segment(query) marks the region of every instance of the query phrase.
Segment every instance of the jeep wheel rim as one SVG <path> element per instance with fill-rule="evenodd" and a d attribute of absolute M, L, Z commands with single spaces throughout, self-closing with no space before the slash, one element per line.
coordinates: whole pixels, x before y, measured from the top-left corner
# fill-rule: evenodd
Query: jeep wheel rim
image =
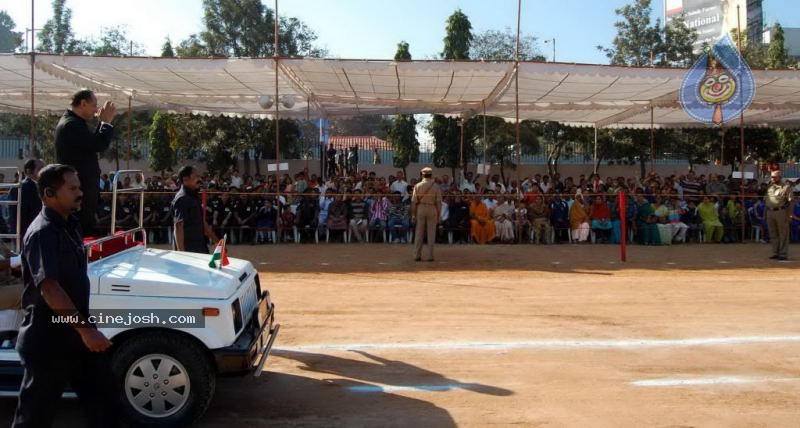
<path fill-rule="evenodd" d="M 131 365 L 125 377 L 125 392 L 128 400 L 132 407 L 145 416 L 156 418 L 168 417 L 182 409 L 188 400 L 190 391 L 190 381 L 187 371 L 183 365 L 175 359 L 169 356 L 161 354 L 150 354 L 139 359 Z"/>

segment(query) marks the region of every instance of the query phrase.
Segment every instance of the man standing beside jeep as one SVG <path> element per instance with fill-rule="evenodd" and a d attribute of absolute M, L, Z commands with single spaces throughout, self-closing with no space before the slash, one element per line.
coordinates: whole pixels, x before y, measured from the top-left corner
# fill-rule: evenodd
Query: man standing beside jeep
<path fill-rule="evenodd" d="M 218 241 L 215 232 L 206 222 L 201 201 L 198 193 L 201 183 L 200 173 L 193 167 L 188 165 L 181 168 L 178 174 L 178 179 L 183 184 L 171 203 L 171 210 L 173 218 L 174 234 L 174 249 L 178 251 L 184 251 L 208 254 L 208 249 L 206 237 L 210 238 L 214 242 Z"/>
<path fill-rule="evenodd" d="M 68 382 L 78 396 L 86 414 L 88 425 L 92 427 L 117 427 L 117 396 L 108 353 L 111 343 L 89 320 L 90 283 L 87 273 L 87 260 L 77 219 L 73 214 L 80 209 L 83 196 L 76 170 L 69 165 L 48 165 L 40 171 L 37 189 L 43 204 L 43 209 L 28 228 L 22 245 L 23 289 L 22 304 L 24 315 L 16 346 L 25 370 L 13 427 L 47 427 L 52 425 L 56 406 Z"/>

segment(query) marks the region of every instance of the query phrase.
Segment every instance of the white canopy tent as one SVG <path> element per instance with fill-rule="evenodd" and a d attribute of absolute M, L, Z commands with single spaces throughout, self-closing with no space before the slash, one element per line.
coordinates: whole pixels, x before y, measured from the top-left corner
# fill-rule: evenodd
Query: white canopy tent
<path fill-rule="evenodd" d="M 468 116 L 485 113 L 511 120 L 515 119 L 515 63 L 511 61 L 413 61 L 407 62 L 358 60 L 279 59 L 277 82 L 279 97 L 290 100 L 279 107 L 281 118 L 332 118 L 371 114 L 406 114 L 437 113 Z M 37 113 L 63 111 L 72 92 L 83 87 L 95 90 L 101 99 L 109 98 L 125 106 L 130 98 L 132 108 L 202 114 L 274 117 L 275 109 L 265 110 L 258 103 L 261 96 L 274 97 L 276 60 L 272 59 L 207 59 L 61 56 L 37 54 L 35 58 L 34 107 Z M 558 121 L 573 126 L 631 128 L 707 126 L 694 122 L 681 110 L 677 93 L 686 70 L 671 68 L 640 68 L 574 64 L 519 62 L 519 119 Z M 788 70 L 774 71 L 754 70 L 757 87 L 755 99 L 745 114 L 746 126 L 800 127 L 800 71 Z M 0 55 L 0 111 L 25 113 L 31 110 L 30 55 Z M 727 123 L 738 128 L 739 120 Z"/>

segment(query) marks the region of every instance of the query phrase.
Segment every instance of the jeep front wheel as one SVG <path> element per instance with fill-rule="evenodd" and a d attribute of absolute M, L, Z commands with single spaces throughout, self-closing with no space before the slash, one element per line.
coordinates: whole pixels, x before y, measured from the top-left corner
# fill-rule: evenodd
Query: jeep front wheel
<path fill-rule="evenodd" d="M 174 426 L 190 424 L 200 418 L 206 411 L 213 396 L 215 385 L 215 373 L 206 355 L 201 348 L 189 339 L 175 334 L 159 332 L 135 337 L 124 342 L 114 353 L 112 364 L 118 383 L 122 388 L 121 401 L 128 417 L 136 425 Z"/>

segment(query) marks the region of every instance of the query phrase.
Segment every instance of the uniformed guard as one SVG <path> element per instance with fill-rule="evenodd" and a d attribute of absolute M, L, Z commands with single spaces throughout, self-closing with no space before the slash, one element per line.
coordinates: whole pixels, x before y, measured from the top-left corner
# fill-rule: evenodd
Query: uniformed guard
<path fill-rule="evenodd" d="M 433 249 L 436 237 L 437 226 L 440 220 L 441 207 L 442 203 L 442 194 L 438 184 L 433 181 L 433 172 L 431 168 L 426 167 L 421 170 L 423 180 L 415 185 L 411 200 L 411 210 L 412 220 L 416 225 L 414 243 L 414 260 L 418 261 L 422 260 L 421 253 L 424 241 L 427 239 L 426 255 L 425 261 L 434 261 Z"/>
<path fill-rule="evenodd" d="M 788 255 L 790 214 L 789 207 L 792 195 L 793 183 L 788 183 L 784 184 L 782 181 L 782 174 L 780 170 L 776 170 L 771 173 L 771 183 L 764 198 L 767 224 L 772 245 L 773 254 L 769 259 L 787 260 Z"/>
<path fill-rule="evenodd" d="M 22 302 L 24 317 L 15 346 L 25 370 L 14 422 L 14 427 L 51 427 L 57 406 L 67 382 L 77 394 L 86 413 L 87 425 L 93 427 L 110 427 L 118 425 L 117 397 L 120 393 L 115 389 L 108 351 L 112 344 L 89 320 L 90 283 L 87 273 L 87 260 L 78 218 L 73 214 L 80 209 L 83 195 L 76 170 L 70 166 L 55 164 L 44 167 L 40 172 L 37 188 L 44 205 L 43 209 L 30 225 L 23 240 L 22 266 L 24 287 Z"/>
<path fill-rule="evenodd" d="M 171 207 L 174 229 L 174 249 L 178 251 L 184 251 L 208 254 L 206 237 L 211 238 L 214 243 L 218 241 L 215 233 L 205 220 L 201 201 L 198 193 L 201 183 L 200 173 L 194 168 L 187 165 L 180 169 L 178 175 L 182 185 L 172 201 Z"/>

